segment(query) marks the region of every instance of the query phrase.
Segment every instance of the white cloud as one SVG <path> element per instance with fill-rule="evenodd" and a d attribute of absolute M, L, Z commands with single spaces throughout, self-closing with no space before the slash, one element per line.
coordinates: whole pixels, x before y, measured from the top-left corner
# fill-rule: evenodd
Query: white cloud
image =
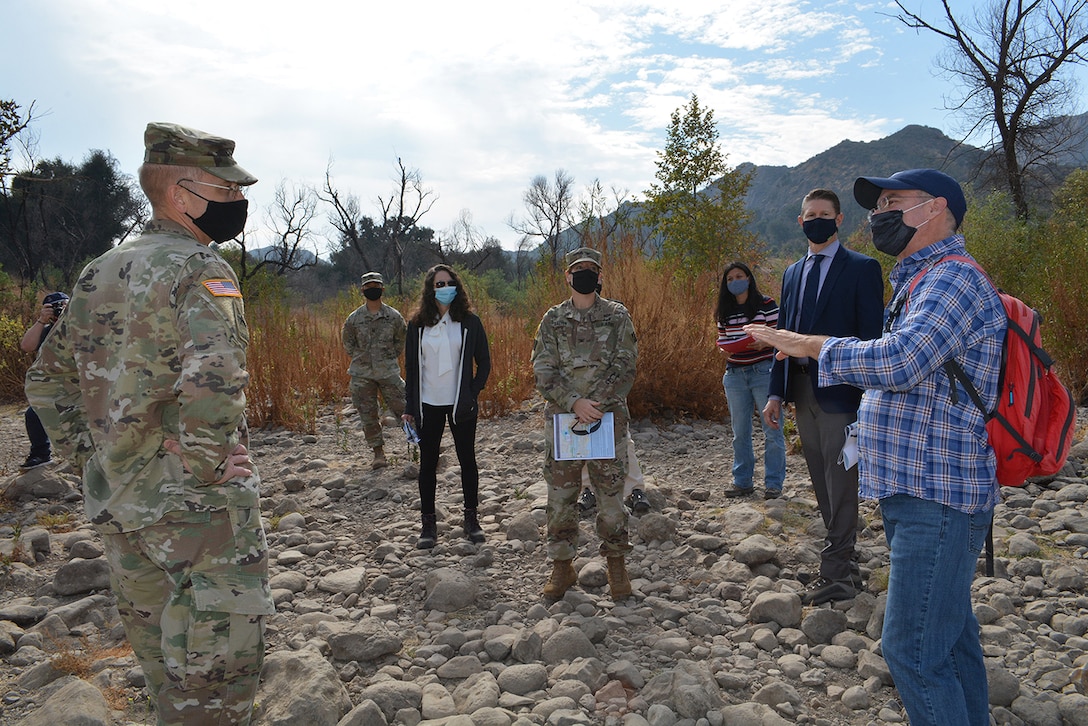
<path fill-rule="evenodd" d="M 881 89 L 874 79 L 897 79 L 883 64 L 910 58 L 912 78 L 929 65 L 930 46 L 902 34 L 873 8 L 858 9 L 855 3 L 747 0 L 566 0 L 531 4 L 483 0 L 374 3 L 194 0 L 178 5 L 132 0 L 46 0 L 9 15 L 0 38 L 19 61 L 0 69 L 6 96 L 53 111 L 39 126 L 43 155 L 79 158 L 90 148 L 109 148 L 130 172 L 140 163 L 142 129 L 148 120 L 172 120 L 236 138 L 240 162 L 263 179 L 251 196 L 255 205 L 268 204 L 279 179 L 321 185 L 329 159 L 337 185 L 361 198 L 365 212 L 376 212 L 370 201 L 388 191 L 398 155 L 441 196 L 424 223 L 441 231 L 468 208 L 479 226 L 511 247 L 517 240 L 504 221 L 522 208 L 521 197 L 532 176 L 564 167 L 582 187 L 594 180 L 638 193 L 648 187 L 670 114 L 695 94 L 715 113 L 731 163 L 796 164 L 844 139 L 867 140 L 894 132 L 899 118 L 917 122 L 939 104 L 939 88 Z"/>

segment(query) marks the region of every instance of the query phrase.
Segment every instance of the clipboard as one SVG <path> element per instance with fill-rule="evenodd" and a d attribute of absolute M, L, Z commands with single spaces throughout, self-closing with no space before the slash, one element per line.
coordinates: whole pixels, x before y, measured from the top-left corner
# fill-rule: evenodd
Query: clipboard
<path fill-rule="evenodd" d="M 740 339 L 727 343 L 719 345 L 722 350 L 728 353 L 755 352 L 748 346 L 756 341 L 749 334 Z"/>
<path fill-rule="evenodd" d="M 587 427 L 578 423 L 575 415 L 571 413 L 558 413 L 553 416 L 553 455 L 556 461 L 570 460 L 616 459 L 614 427 L 614 415 L 610 412 L 606 412 L 600 421 Z"/>

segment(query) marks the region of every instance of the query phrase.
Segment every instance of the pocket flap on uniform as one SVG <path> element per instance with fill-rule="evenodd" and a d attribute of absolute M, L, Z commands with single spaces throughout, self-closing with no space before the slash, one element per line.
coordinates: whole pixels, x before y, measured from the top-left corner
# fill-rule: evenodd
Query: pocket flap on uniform
<path fill-rule="evenodd" d="M 270 615 L 275 613 L 268 580 L 260 576 L 241 574 L 220 574 L 194 573 L 192 576 L 194 600 L 199 611 L 224 612 L 249 615 Z"/>

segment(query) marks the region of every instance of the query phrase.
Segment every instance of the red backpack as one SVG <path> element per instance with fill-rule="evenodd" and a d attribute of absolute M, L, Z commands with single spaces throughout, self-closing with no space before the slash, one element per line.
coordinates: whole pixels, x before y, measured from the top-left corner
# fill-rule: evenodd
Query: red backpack
<path fill-rule="evenodd" d="M 957 360 L 953 359 L 943 365 L 950 378 L 953 404 L 959 403 L 954 381 L 959 381 L 985 419 L 989 442 L 996 453 L 997 479 L 1002 486 L 1023 486 L 1027 478 L 1054 474 L 1064 465 L 1072 443 L 1076 407 L 1071 395 L 1052 370 L 1053 360 L 1041 347 L 1040 315 L 1019 299 L 995 287 L 1009 319 L 1001 356 L 996 409 L 988 411 L 974 386 Z M 948 255 L 927 266 L 914 277 L 909 286 L 907 297 L 931 266 L 955 259 L 973 265 L 993 284 L 989 277 L 976 261 L 960 255 Z"/>

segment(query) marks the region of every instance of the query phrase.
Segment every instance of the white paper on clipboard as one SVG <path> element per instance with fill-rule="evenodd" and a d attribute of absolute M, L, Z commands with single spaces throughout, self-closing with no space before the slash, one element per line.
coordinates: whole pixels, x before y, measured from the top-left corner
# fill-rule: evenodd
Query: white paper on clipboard
<path fill-rule="evenodd" d="M 614 415 L 610 412 L 605 412 L 598 425 L 585 426 L 580 424 L 574 427 L 577 421 L 576 415 L 569 413 L 560 413 L 553 416 L 554 449 L 553 454 L 556 460 L 615 459 Z"/>

